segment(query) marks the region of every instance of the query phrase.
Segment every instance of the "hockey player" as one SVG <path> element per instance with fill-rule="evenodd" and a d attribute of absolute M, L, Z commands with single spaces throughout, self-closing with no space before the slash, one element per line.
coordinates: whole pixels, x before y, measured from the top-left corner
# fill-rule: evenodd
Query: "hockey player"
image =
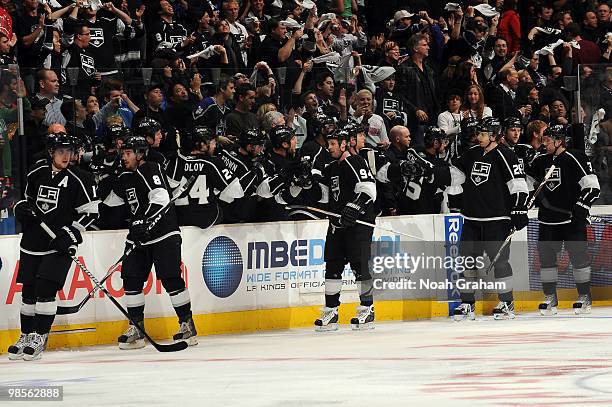
<path fill-rule="evenodd" d="M 95 220 L 98 214 L 98 200 L 94 181 L 92 176 L 79 168 L 69 164 L 74 150 L 72 141 L 65 132 L 56 132 L 47 135 L 48 159 L 40 160 L 34 164 L 28 173 L 24 199 L 16 204 L 15 213 L 23 228 L 23 235 L 20 246 L 20 266 L 16 282 L 23 284 L 22 293 L 22 304 L 20 313 L 21 333 L 19 340 L 8 349 L 9 359 L 35 360 L 40 358 L 46 347 L 49 332 L 55 317 L 57 306 L 56 294 L 64 285 L 72 260 L 66 253 L 76 253 L 76 247 L 83 241 L 81 233 Z M 41 221 L 53 230 L 56 236 L 52 241 L 40 225 Z"/>
<path fill-rule="evenodd" d="M 519 231 L 528 225 L 527 208 L 528 190 L 524 175 L 515 154 L 505 146 L 497 143 L 501 137 L 500 122 L 494 118 L 486 118 L 481 121 L 477 138 L 479 144 L 466 151 L 454 164 L 466 177 L 463 187 L 463 205 L 462 212 L 464 219 L 460 248 L 461 256 L 475 258 L 483 254 L 483 249 L 492 261 L 512 227 Z M 505 288 L 497 293 L 500 301 L 493 311 L 494 319 L 510 319 L 515 318 L 512 285 L 512 269 L 509 263 L 509 249 L 507 245 L 501 253 L 494 267 L 494 274 L 496 281 L 505 283 Z M 461 290 L 462 303 L 454 312 L 455 321 L 467 318 L 475 319 L 475 295 L 474 290 Z M 467 282 L 476 280 L 478 269 L 465 269 L 464 276 Z"/>
<path fill-rule="evenodd" d="M 332 118 L 322 113 L 318 113 L 311 119 L 314 138 L 306 141 L 304 143 L 300 149 L 300 156 L 311 161 L 312 167 L 314 171 L 320 174 L 324 167 L 333 161 L 327 149 L 327 142 L 326 137 L 336 130 L 336 124 Z"/>
<path fill-rule="evenodd" d="M 521 136 L 523 127 L 520 119 L 516 117 L 509 117 L 504 120 L 504 132 L 503 143 L 508 147 L 515 152 L 522 169 L 524 173 L 527 167 L 534 157 L 535 157 L 536 151 L 531 145 L 519 143 Z"/>
<path fill-rule="evenodd" d="M 538 308 L 543 315 L 556 313 L 558 302 L 556 290 L 558 276 L 557 263 L 557 255 L 564 242 L 573 266 L 573 274 L 578 293 L 578 300 L 572 305 L 576 314 L 587 313 L 591 311 L 591 297 L 590 290 L 591 274 L 590 259 L 587 246 L 587 227 L 590 207 L 599 195 L 600 187 L 597 177 L 594 173 L 590 162 L 583 152 L 566 149 L 565 142 L 567 135 L 566 127 L 561 124 L 546 128 L 542 141 L 547 153 L 536 157 L 528 169 L 528 176 L 540 183 L 551 166 L 555 165 L 552 175 L 538 196 L 539 204 L 538 218 L 539 222 L 538 246 L 541 264 L 541 279 L 545 298 Z"/>
<path fill-rule="evenodd" d="M 355 274 L 356 283 L 359 288 L 360 304 L 357 309 L 357 316 L 351 319 L 352 329 L 370 329 L 374 327 L 374 309 L 372 291 L 372 279 L 368 266 L 373 228 L 356 223 L 357 219 L 373 223 L 376 216 L 373 203 L 376 199 L 376 188 L 375 181 L 364 159 L 359 155 L 351 155 L 347 149 L 350 141 L 348 132 L 341 129 L 327 136 L 329 152 L 334 160 L 323 172 L 323 180 L 329 190 L 329 211 L 341 214 L 341 218 L 331 218 L 328 228 L 324 256 L 326 262 L 325 283 L 325 306 L 322 310 L 321 317 L 315 321 L 315 330 L 320 331 L 338 330 L 338 308 L 340 304 L 340 292 L 342 284 L 342 273 L 346 264 L 350 263 L 351 268 Z"/>
<path fill-rule="evenodd" d="M 286 126 L 282 125 L 271 129 L 269 134 L 272 150 L 269 154 L 266 171 L 269 176 L 258 186 L 257 194 L 264 199 L 258 203 L 258 211 L 267 221 L 274 220 L 289 220 L 289 216 L 284 207 L 285 204 L 292 201 L 291 197 L 286 196 L 287 200 L 282 198 L 283 192 L 292 192 L 289 188 L 291 179 L 293 175 L 294 170 L 299 162 L 296 158 L 296 154 L 297 138 L 294 130 Z"/>
<path fill-rule="evenodd" d="M 188 137 L 182 137 L 182 147 L 187 154 L 178 153 L 175 158 L 171 159 L 166 169 L 169 183 L 172 188 L 178 188 L 192 176 L 197 176 L 195 182 L 175 202 L 177 217 L 180 226 L 197 226 L 204 229 L 220 222 L 222 217 L 219 201 L 230 203 L 235 199 L 244 197 L 244 191 L 239 180 L 220 157 L 213 156 L 216 145 L 215 136 L 208 128 L 201 126 L 196 126 Z M 252 183 L 245 178 L 245 183 Z M 251 179 L 256 175 L 251 174 Z M 220 191 L 217 195 L 216 191 Z"/>
<path fill-rule="evenodd" d="M 443 130 L 437 127 L 426 127 L 424 134 L 424 148 L 409 149 L 408 153 L 412 155 L 416 155 L 429 163 L 430 167 L 424 165 L 420 166 L 425 169 L 420 177 L 414 178 L 407 183 L 405 190 L 405 195 L 412 200 L 411 208 L 414 214 L 435 214 L 442 213 L 444 197 L 444 192 L 447 187 L 459 185 L 464 182 L 464 176 L 456 168 L 452 167 L 441 158 L 445 153 L 449 142 L 449 138 Z"/>
<path fill-rule="evenodd" d="M 150 146 L 146 153 L 146 160 L 156 162 L 163 166 L 166 164 L 166 157 L 158 150 L 162 141 L 163 137 L 161 124 L 157 121 L 148 117 L 145 117 L 140 121 L 138 125 L 134 130 L 134 135 L 144 137 Z"/>
<path fill-rule="evenodd" d="M 95 177 L 98 187 L 98 192 L 101 202 L 99 206 L 99 218 L 92 224 L 92 228 L 98 230 L 121 229 L 126 227 L 125 221 L 123 201 L 117 197 L 113 190 L 121 170 L 121 164 L 120 149 L 124 139 L 131 135 L 130 129 L 122 124 L 118 124 L 108 127 L 104 143 L 104 151 L 93 157 L 91 167 Z"/>
<path fill-rule="evenodd" d="M 264 146 L 268 139 L 265 133 L 256 129 L 249 129 L 239 136 L 237 145 L 232 144 L 223 148 L 219 154 L 225 164 L 239 179 L 244 191 L 244 197 L 237 199 L 230 203 L 220 202 L 223 214 L 223 222 L 227 223 L 250 222 L 255 220 L 256 216 L 257 196 L 256 191 L 263 179 L 258 177 L 264 174 L 263 168 L 263 164 L 267 159 L 264 152 Z M 253 178 L 250 173 L 256 171 L 257 176 Z"/>
<path fill-rule="evenodd" d="M 181 237 L 173 206 L 164 212 L 164 208 L 170 201 L 168 180 L 159 163 L 145 160 L 150 145 L 142 136 L 131 136 L 124 141 L 122 148 L 122 162 L 126 170 L 119 175 L 118 194 L 129 207 L 130 217 L 129 233 L 126 240 L 126 249 L 135 248 L 123 262 L 121 275 L 126 296 L 127 310 L 132 319 L 144 328 L 144 310 L 145 302 L 143 287 L 151 271 L 151 265 L 155 265 L 156 275 L 169 295 L 172 304 L 179 319 L 180 327 L 179 332 L 173 336 L 175 340 L 185 340 L 190 345 L 197 345 L 196 330 L 192 317 L 190 297 L 181 273 Z M 119 349 L 134 349 L 144 347 L 144 335 L 134 326 L 130 325 L 125 333 L 118 338 Z M 153 229 L 149 231 L 149 224 L 155 217 L 160 217 Z"/>

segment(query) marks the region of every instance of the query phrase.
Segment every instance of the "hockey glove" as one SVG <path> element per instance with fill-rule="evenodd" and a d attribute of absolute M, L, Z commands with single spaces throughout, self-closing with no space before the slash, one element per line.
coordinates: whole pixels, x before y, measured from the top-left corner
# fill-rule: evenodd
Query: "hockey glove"
<path fill-rule="evenodd" d="M 433 174 L 434 165 L 426 159 L 413 149 L 408 149 L 406 156 L 406 160 L 411 163 L 418 168 L 418 177 L 423 177 L 430 182 Z"/>
<path fill-rule="evenodd" d="M 573 209 L 572 214 L 572 224 L 577 227 L 582 228 L 586 227 L 589 223 L 588 219 L 589 215 L 589 210 L 580 205 L 576 204 Z"/>
<path fill-rule="evenodd" d="M 27 225 L 32 224 L 37 222 L 37 218 L 34 207 L 29 202 L 24 200 L 17 203 L 14 208 L 14 212 L 17 219 L 23 226 Z"/>
<path fill-rule="evenodd" d="M 80 231 L 76 228 L 72 226 L 64 226 L 56 233 L 56 237 L 51 241 L 49 245 L 50 249 L 57 250 L 58 252 L 69 253 L 73 255 L 76 251 L 76 246 L 83 242 L 82 237 Z"/>
<path fill-rule="evenodd" d="M 419 167 L 416 166 L 416 165 L 409 161 L 404 160 L 400 162 L 400 170 L 403 176 L 410 179 L 420 178 L 422 174 Z"/>
<path fill-rule="evenodd" d="M 129 230 L 128 239 L 134 242 L 142 242 L 148 240 L 150 237 L 150 233 L 148 229 L 148 222 L 142 219 L 135 219 L 130 225 Z"/>
<path fill-rule="evenodd" d="M 512 226 L 518 231 L 524 228 L 528 225 L 529 220 L 528 218 L 527 211 L 525 210 L 520 210 L 516 209 L 510 212 Z"/>
<path fill-rule="evenodd" d="M 340 224 L 344 227 L 351 227 L 355 225 L 357 220 L 361 214 L 365 212 L 365 209 L 367 202 L 370 198 L 364 194 L 360 194 L 357 199 L 353 202 L 347 203 L 341 212 Z"/>
<path fill-rule="evenodd" d="M 265 155 L 261 154 L 254 157 L 253 156 L 252 163 L 252 171 L 253 171 L 255 175 L 255 179 L 257 184 L 260 184 L 266 176 L 266 172 L 265 167 L 263 160 L 265 160 Z"/>

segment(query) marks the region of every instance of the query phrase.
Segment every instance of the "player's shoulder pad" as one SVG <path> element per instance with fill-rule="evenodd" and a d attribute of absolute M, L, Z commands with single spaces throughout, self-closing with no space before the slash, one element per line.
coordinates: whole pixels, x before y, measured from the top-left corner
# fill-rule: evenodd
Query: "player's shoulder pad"
<path fill-rule="evenodd" d="M 89 183 L 95 184 L 95 179 L 93 175 L 89 172 L 79 167 L 74 165 L 71 165 L 67 168 L 70 170 L 69 173 L 76 177 L 80 180 Z"/>
<path fill-rule="evenodd" d="M 47 159 L 41 159 L 37 161 L 29 168 L 28 175 L 32 174 L 44 168 L 50 168 L 50 165 Z"/>

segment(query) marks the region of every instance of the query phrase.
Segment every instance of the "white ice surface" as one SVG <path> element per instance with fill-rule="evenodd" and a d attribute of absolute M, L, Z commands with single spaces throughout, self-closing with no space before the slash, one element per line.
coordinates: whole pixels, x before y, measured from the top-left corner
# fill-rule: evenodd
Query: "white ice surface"
<path fill-rule="evenodd" d="M 598 308 L 588 317 L 575 317 L 567 310 L 561 310 L 559 316 L 542 318 L 535 314 L 524 314 L 511 321 L 495 321 L 487 317 L 479 317 L 478 321 L 455 323 L 447 319 L 426 321 L 378 323 L 374 331 L 354 332 L 344 325 L 337 333 L 315 333 L 310 328 L 249 334 L 199 337 L 200 344 L 181 352 L 161 354 L 149 345 L 142 350 L 120 351 L 114 345 L 68 350 L 48 350 L 40 361 L 32 362 L 0 360 L 0 385 L 64 385 L 64 401 L 60 403 L 0 403 L 6 406 L 178 406 L 273 406 L 277 407 L 300 406 L 516 406 L 612 405 L 612 308 Z"/>

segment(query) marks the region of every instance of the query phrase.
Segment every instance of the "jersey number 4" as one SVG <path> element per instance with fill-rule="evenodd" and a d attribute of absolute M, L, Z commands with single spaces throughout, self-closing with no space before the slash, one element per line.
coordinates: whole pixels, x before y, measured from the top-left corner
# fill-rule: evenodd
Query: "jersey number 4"
<path fill-rule="evenodd" d="M 197 200 L 197 204 L 207 204 L 208 202 L 209 192 L 207 186 L 206 175 L 199 175 L 189 190 L 188 197 L 177 199 L 175 204 L 178 206 L 185 206 L 189 204 L 189 199 Z"/>

